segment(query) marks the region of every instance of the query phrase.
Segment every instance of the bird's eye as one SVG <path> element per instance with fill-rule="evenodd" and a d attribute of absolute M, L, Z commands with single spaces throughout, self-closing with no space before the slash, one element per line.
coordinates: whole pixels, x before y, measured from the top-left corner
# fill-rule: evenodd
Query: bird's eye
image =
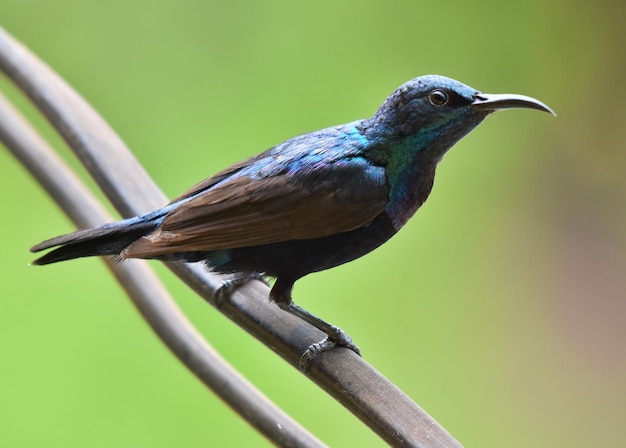
<path fill-rule="evenodd" d="M 445 105 L 448 101 L 448 96 L 444 91 L 440 90 L 434 90 L 429 94 L 428 99 L 431 104 L 435 106 L 441 106 Z"/>

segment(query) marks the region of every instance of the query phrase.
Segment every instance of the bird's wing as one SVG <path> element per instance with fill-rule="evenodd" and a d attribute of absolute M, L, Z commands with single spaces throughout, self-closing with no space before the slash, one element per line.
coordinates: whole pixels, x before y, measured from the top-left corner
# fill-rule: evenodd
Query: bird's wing
<path fill-rule="evenodd" d="M 383 211 L 388 200 L 388 187 L 384 169 L 371 165 L 363 159 L 354 158 L 308 169 L 289 170 L 267 177 L 238 174 L 208 188 L 170 212 L 156 231 L 137 240 L 121 254 L 128 258 L 150 258 L 172 253 L 194 251 L 206 251 L 259 245 L 292 240 L 317 238 L 351 230 L 366 224 Z"/>

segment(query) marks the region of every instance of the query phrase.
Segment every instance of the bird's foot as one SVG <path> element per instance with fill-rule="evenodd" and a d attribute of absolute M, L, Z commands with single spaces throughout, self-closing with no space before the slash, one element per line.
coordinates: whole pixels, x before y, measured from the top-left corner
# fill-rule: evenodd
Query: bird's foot
<path fill-rule="evenodd" d="M 214 294 L 214 301 L 215 307 L 219 309 L 227 298 L 238 288 L 243 285 L 252 280 L 257 280 L 263 282 L 265 285 L 270 286 L 264 275 L 260 273 L 246 273 L 244 274 L 237 274 L 223 282 L 217 289 Z"/>
<path fill-rule="evenodd" d="M 349 336 L 341 329 L 333 325 L 310 313 L 293 302 L 291 296 L 292 283 L 283 281 L 278 277 L 270 293 L 270 299 L 276 303 L 280 308 L 312 325 L 327 335 L 327 337 L 320 341 L 309 346 L 302 355 L 299 361 L 299 369 L 305 373 L 308 373 L 313 360 L 321 353 L 331 350 L 337 345 L 345 347 L 351 350 L 360 356 L 360 351 Z"/>
<path fill-rule="evenodd" d="M 331 350 L 337 345 L 350 349 L 358 355 L 361 356 L 360 350 L 348 335 L 342 330 L 340 328 L 333 325 L 329 325 L 324 330 L 328 332 L 326 337 L 321 341 L 310 345 L 301 357 L 299 361 L 299 369 L 305 373 L 308 373 L 310 369 L 312 361 L 321 353 Z"/>

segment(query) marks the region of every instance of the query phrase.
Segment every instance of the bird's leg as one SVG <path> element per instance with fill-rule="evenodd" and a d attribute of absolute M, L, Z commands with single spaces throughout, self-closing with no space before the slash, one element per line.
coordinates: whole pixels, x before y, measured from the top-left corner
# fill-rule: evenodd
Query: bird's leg
<path fill-rule="evenodd" d="M 216 308 L 220 308 L 224 302 L 236 289 L 252 280 L 259 280 L 269 287 L 269 283 L 263 274 L 254 272 L 256 273 L 239 273 L 224 281 L 222 283 L 217 289 L 214 294 L 214 301 Z"/>
<path fill-rule="evenodd" d="M 337 326 L 330 324 L 314 315 L 292 302 L 285 307 L 280 307 L 284 310 L 304 320 L 327 334 L 327 337 L 321 341 L 310 345 L 302 356 L 299 362 L 299 368 L 307 373 L 311 362 L 318 354 L 333 349 L 337 344 L 350 349 L 360 356 L 360 350 L 346 333 Z"/>
<path fill-rule="evenodd" d="M 270 293 L 270 298 L 282 309 L 298 317 L 324 332 L 328 336 L 321 341 L 310 345 L 301 357 L 299 364 L 300 371 L 308 372 L 311 362 L 318 354 L 333 349 L 337 344 L 350 349 L 360 356 L 360 350 L 348 335 L 338 327 L 328 323 L 307 311 L 293 302 L 291 298 L 291 285 L 287 286 L 278 279 Z"/>

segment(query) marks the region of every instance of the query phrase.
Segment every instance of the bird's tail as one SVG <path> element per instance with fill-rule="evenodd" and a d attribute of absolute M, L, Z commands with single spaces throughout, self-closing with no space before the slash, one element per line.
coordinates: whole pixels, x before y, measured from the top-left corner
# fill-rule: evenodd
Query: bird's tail
<path fill-rule="evenodd" d="M 54 247 L 60 246 L 32 262 L 35 265 L 43 265 L 83 257 L 107 255 L 117 255 L 127 246 L 139 238 L 154 230 L 161 223 L 163 214 L 153 214 L 132 218 L 90 229 L 81 230 L 44 241 L 32 247 L 30 252 L 37 252 Z"/>

